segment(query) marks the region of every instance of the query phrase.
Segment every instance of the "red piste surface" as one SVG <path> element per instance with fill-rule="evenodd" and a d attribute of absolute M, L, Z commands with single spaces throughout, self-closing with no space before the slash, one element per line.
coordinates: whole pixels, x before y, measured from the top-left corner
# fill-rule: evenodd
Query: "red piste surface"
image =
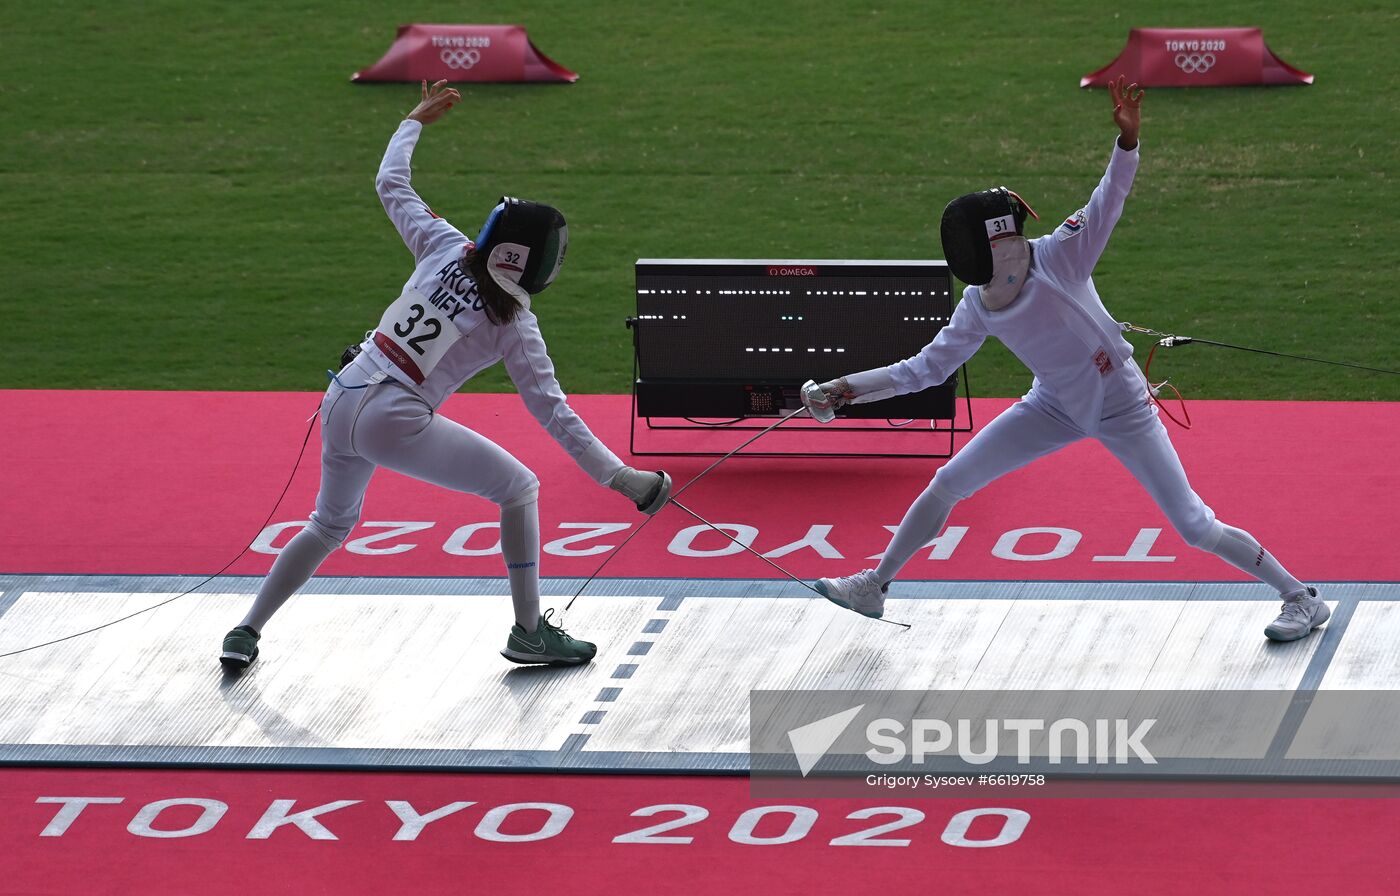
<path fill-rule="evenodd" d="M 0 473 L 5 510 L 0 516 L 0 573 L 209 574 L 221 568 L 258 534 L 289 474 L 318 396 L 310 393 L 216 393 L 0 391 L 0 411 L 7 422 Z M 1190 432 L 1168 425 L 1195 488 L 1223 520 L 1248 529 L 1304 580 L 1400 581 L 1400 522 L 1383 508 L 1400 490 L 1400 469 L 1381 461 L 1400 437 L 1400 404 L 1195 401 Z M 950 525 L 967 529 L 947 560 L 919 553 L 903 573 L 906 579 L 1244 581 L 1244 575 L 1181 542 L 1140 487 L 1099 444 L 1085 441 L 1003 478 L 955 509 Z M 892 527 L 943 461 L 913 459 L 739 458 L 727 460 L 682 498 L 713 523 L 754 527 L 754 549 L 769 553 L 800 541 L 821 525 L 828 548 L 801 547 L 773 559 L 803 578 L 852 572 L 885 548 Z M 360 527 L 320 571 L 324 575 L 413 576 L 502 576 L 492 504 L 380 470 L 370 486 Z M 637 527 L 644 519 L 620 495 L 594 485 L 538 426 L 515 395 L 452 396 L 443 412 L 488 436 L 525 461 L 542 480 L 542 572 L 549 576 L 589 576 L 630 528 L 564 545 L 563 550 L 595 550 L 585 556 L 563 556 L 549 543 L 588 535 L 587 523 Z M 624 577 L 771 578 L 779 575 L 757 558 L 741 552 L 676 509 L 666 509 L 606 565 L 603 575 Z M 630 409 L 627 396 L 574 396 L 571 403 L 605 442 L 635 466 L 667 469 L 680 488 L 714 459 L 627 455 Z M 905 432 L 856 435 L 786 429 L 811 421 L 793 421 L 754 442 L 750 450 L 816 449 L 937 450 L 946 436 Z M 311 509 L 317 485 L 318 434 L 314 431 L 290 490 L 271 518 L 284 527 L 272 544 L 283 545 Z M 753 432 L 643 433 L 638 446 L 729 451 Z M 1106 562 L 1094 557 L 1124 556 L 1143 529 L 1162 529 L 1149 554 L 1176 558 L 1168 562 Z M 253 550 L 232 565 L 231 574 L 264 574 L 273 557 Z M 974 401 L 974 420 L 983 425 L 1009 401 Z M 356 541 L 389 533 L 388 523 L 413 523 L 415 530 L 357 546 Z M 1077 539 L 1071 551 L 1055 559 L 1009 559 L 995 555 L 1050 556 Z M 1015 537 L 1016 529 L 1066 530 Z M 485 523 L 464 540 L 460 528 Z"/>
<path fill-rule="evenodd" d="M 752 797 L 743 778 L 342 772 L 161 771 L 0 768 L 0 893 L 189 893 L 235 879 L 266 893 L 459 892 L 554 880 L 576 893 L 964 892 L 993 886 L 1021 893 L 1116 893 L 1397 892 L 1400 882 L 1388 843 L 1400 822 L 1400 803 L 1392 799 L 1135 797 L 1067 798 L 988 794 L 988 798 L 916 799 L 893 790 L 867 800 L 789 800 L 817 815 L 810 830 L 792 843 L 739 843 L 747 816 L 754 839 L 779 838 L 796 816 Z M 0 444 L 0 573 L 207 573 L 218 569 L 254 535 L 283 485 L 317 398 L 310 394 L 0 392 L 8 432 Z M 1396 521 L 1386 508 L 1400 481 L 1384 459 L 1400 428 L 1400 405 L 1193 402 L 1196 430 L 1172 432 L 1195 486 L 1225 519 L 1252 530 L 1305 579 L 1397 581 Z M 1164 532 L 1150 551 L 1173 562 L 1095 562 L 1094 555 L 1123 554 L 1141 529 L 1166 526 L 1144 494 L 1100 447 L 1083 443 L 1007 477 L 959 507 L 952 522 L 969 530 L 949 560 L 914 560 L 911 578 L 1237 580 L 1234 572 Z M 688 494 L 685 501 L 717 522 L 753 525 L 757 549 L 770 551 L 826 524 L 842 560 L 805 548 L 778 559 L 802 576 L 846 571 L 885 546 L 887 532 L 939 464 L 935 460 L 732 459 Z M 431 526 L 372 546 L 418 545 L 390 555 L 338 552 L 321 571 L 341 575 L 500 575 L 499 556 L 460 556 L 441 547 L 457 527 L 495 519 L 489 504 L 382 472 L 370 489 L 364 520 L 427 523 Z M 455 396 L 444 409 L 524 458 L 542 478 L 544 541 L 578 533 L 566 524 L 640 522 L 621 498 L 589 482 L 510 396 Z M 749 556 L 679 557 L 670 546 L 693 521 L 668 509 L 608 565 L 608 576 L 772 577 L 769 567 Z M 943 839 L 958 812 L 1012 808 L 1030 815 L 1020 836 L 1002 847 L 953 845 Z M 1073 530 L 1082 542 L 1060 560 L 1018 561 L 992 555 L 1004 533 L 1033 526 Z M 579 396 L 573 404 L 616 451 L 626 449 L 629 407 L 625 396 Z M 662 804 L 702 807 L 705 819 L 661 835 L 693 837 L 688 844 L 617 843 L 615 837 L 680 817 L 680 811 L 632 814 Z M 877 839 L 909 839 L 908 846 L 853 847 L 831 841 L 896 820 L 896 815 L 848 816 L 882 806 L 919 810 L 925 818 Z M 316 839 L 292 823 L 250 839 L 260 820 L 314 809 L 342 799 L 356 803 L 315 816 L 335 839 Z M 274 522 L 303 519 L 317 487 L 312 446 Z M 412 840 L 392 839 L 402 826 L 389 801 L 426 813 L 460 800 L 474 804 L 429 824 Z M 528 842 L 499 842 L 539 831 L 550 811 L 521 807 L 493 825 L 490 813 L 519 803 L 550 803 L 573 811 L 556 835 Z M 785 435 L 781 428 L 754 446 L 778 450 L 874 437 Z M 545 556 L 547 575 L 588 574 L 603 556 Z M 711 458 L 638 458 L 637 466 L 662 465 L 684 484 Z M 728 450 L 752 433 L 685 434 L 684 447 Z M 192 829 L 219 809 L 154 803 L 195 799 L 226 808 L 207 832 L 185 837 L 158 836 Z M 121 801 L 91 804 L 64 826 L 55 820 L 74 796 Z M 966 840 L 995 838 L 1000 822 L 992 816 L 972 822 Z M 1022 554 L 1044 551 L 1056 538 L 1041 534 L 1015 542 Z M 272 558 L 255 552 L 232 571 L 261 574 Z M 983 423 L 1008 402 L 979 401 L 973 413 Z M 696 549 L 719 549 L 721 538 L 689 542 Z M 385 531 L 362 526 L 353 537 Z"/>
<path fill-rule="evenodd" d="M 210 892 L 233 880 L 258 893 L 413 893 L 514 892 L 528 879 L 576 893 L 953 893 L 974 892 L 1135 894 L 1394 893 L 1400 885 L 1391 843 L 1400 820 L 1400 803 L 1392 799 L 1130 798 L 915 798 L 892 791 L 868 800 L 808 799 L 785 803 L 816 819 L 806 833 L 786 843 L 745 843 L 734 839 L 777 839 L 802 833 L 792 811 L 760 809 L 778 803 L 752 799 L 745 779 L 702 777 L 0 769 L 0 893 L 156 894 Z M 1018 837 L 1000 846 L 961 846 L 952 822 L 959 813 L 992 808 L 1019 810 L 1029 815 Z M 633 815 L 648 806 L 700 806 L 706 818 L 656 835 L 693 838 L 689 843 L 618 843 L 616 837 L 683 817 L 679 809 Z M 832 844 L 835 839 L 899 820 L 895 814 L 847 817 L 876 807 L 901 807 L 925 814 L 909 827 L 874 835 L 879 847 Z M 256 832 L 260 821 L 338 802 L 359 801 L 314 817 L 331 839 L 318 839 L 291 823 Z M 394 839 L 404 825 L 388 802 L 406 803 L 423 815 L 462 800 L 473 804 L 425 825 L 412 839 Z M 973 819 L 962 841 L 991 841 L 1004 831 L 1002 815 Z M 57 822 L 63 798 L 98 797 L 122 802 L 89 805 L 65 825 Z M 487 837 L 540 837 L 552 813 L 565 816 L 561 829 L 540 839 L 504 843 Z M 193 805 L 145 808 L 160 801 L 193 799 L 225 805 L 223 813 Z M 554 804 L 550 809 L 498 810 L 521 803 Z M 195 834 L 203 814 L 212 827 Z M 279 813 L 278 800 L 293 801 Z"/>

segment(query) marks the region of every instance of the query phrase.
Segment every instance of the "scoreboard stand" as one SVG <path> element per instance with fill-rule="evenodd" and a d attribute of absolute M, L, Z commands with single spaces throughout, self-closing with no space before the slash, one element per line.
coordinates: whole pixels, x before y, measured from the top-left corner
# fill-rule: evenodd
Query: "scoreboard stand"
<path fill-rule="evenodd" d="M 681 451 L 638 447 L 638 420 L 646 431 L 762 430 L 771 424 L 754 421 L 781 416 L 800 407 L 800 386 L 808 377 L 821 382 L 851 372 L 883 366 L 916 354 L 950 320 L 953 283 L 945 261 L 640 259 L 636 264 L 637 315 L 626 322 L 633 335 L 634 367 L 630 449 L 635 455 L 718 456 L 726 451 L 697 449 L 692 438 Z M 965 367 L 942 384 L 914 394 L 838 409 L 836 422 L 824 426 L 799 416 L 782 430 L 810 430 L 795 450 L 743 452 L 748 456 L 838 456 L 935 458 L 952 456 L 954 433 L 972 430 L 970 394 Z M 930 448 L 929 433 L 947 433 L 946 449 Z M 958 379 L 962 379 L 964 419 L 959 420 Z M 872 432 L 890 436 L 872 440 Z"/>

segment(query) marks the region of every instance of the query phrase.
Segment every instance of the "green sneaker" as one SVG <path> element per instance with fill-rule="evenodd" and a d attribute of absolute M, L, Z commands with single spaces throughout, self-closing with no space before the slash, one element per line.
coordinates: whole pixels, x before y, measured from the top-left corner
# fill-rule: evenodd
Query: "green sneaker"
<path fill-rule="evenodd" d="M 241 626 L 229 632 L 223 640 L 220 662 L 226 669 L 237 670 L 246 669 L 256 658 L 258 654 L 257 643 L 261 636 L 247 626 Z"/>
<path fill-rule="evenodd" d="M 597 650 L 596 645 L 569 636 L 563 628 L 548 621 L 554 610 L 540 617 L 536 632 L 528 633 L 518 624 L 513 625 L 506 646 L 501 652 L 503 657 L 517 664 L 545 664 L 554 666 L 577 665 L 586 663 L 593 659 Z"/>

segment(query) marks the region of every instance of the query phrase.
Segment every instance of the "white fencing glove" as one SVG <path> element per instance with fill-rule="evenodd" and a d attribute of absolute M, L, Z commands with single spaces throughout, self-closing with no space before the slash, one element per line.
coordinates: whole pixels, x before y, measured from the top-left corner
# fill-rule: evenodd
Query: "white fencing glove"
<path fill-rule="evenodd" d="M 669 499 L 672 488 L 672 481 L 669 475 L 663 471 L 640 471 L 630 467 L 623 467 L 610 480 L 609 487 L 619 492 L 633 502 L 640 512 L 651 515 L 659 511 Z"/>
<path fill-rule="evenodd" d="M 801 389 L 801 400 L 813 418 L 823 423 L 831 422 L 835 417 L 835 410 L 849 403 L 856 397 L 845 376 L 819 385 L 812 380 L 808 380 Z"/>

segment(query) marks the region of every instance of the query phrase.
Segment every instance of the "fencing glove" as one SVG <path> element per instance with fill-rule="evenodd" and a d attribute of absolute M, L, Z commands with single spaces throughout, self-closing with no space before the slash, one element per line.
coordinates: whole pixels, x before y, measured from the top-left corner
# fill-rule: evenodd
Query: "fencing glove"
<path fill-rule="evenodd" d="M 834 418 L 836 409 L 849 403 L 855 396 L 846 378 L 842 377 L 819 385 L 813 380 L 806 381 L 801 390 L 801 401 L 813 418 L 823 423 L 831 422 Z"/>
<path fill-rule="evenodd" d="M 619 492 L 632 501 L 640 512 L 651 515 L 659 511 L 669 499 L 672 488 L 672 479 L 663 471 L 640 471 L 630 467 L 624 467 L 614 475 L 609 484 L 610 488 Z"/>

